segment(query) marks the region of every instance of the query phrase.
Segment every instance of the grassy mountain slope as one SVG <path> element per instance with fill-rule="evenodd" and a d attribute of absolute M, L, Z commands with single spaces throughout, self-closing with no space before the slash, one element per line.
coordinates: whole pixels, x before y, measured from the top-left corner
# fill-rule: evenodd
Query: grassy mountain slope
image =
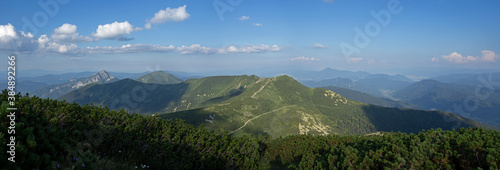
<path fill-rule="evenodd" d="M 88 104 L 92 103 L 98 105 L 106 105 L 111 109 L 117 110 L 121 108 L 134 112 L 141 113 L 147 113 L 162 112 L 163 109 L 168 106 L 169 102 L 178 100 L 184 94 L 187 89 L 187 84 L 173 84 L 169 85 L 153 84 L 142 83 L 131 79 L 125 79 L 107 84 L 93 84 L 79 89 L 69 93 L 59 98 L 61 100 L 65 100 L 82 104 Z"/>
<path fill-rule="evenodd" d="M 147 84 L 128 79 L 108 84 L 99 84 L 80 89 L 60 98 L 70 101 L 75 101 L 81 104 L 90 103 L 107 105 L 112 109 L 124 107 L 134 112 L 149 114 L 157 112 L 164 113 L 159 116 L 166 119 L 173 118 L 181 118 L 194 125 L 204 124 L 209 130 L 226 130 L 238 135 L 253 134 L 269 135 L 274 137 L 301 134 L 314 134 L 318 135 L 333 134 L 363 134 L 384 131 L 398 130 L 405 132 L 418 132 L 424 129 L 436 128 L 449 129 L 461 127 L 475 127 L 484 125 L 454 115 L 437 111 L 423 111 L 387 108 L 370 105 L 348 99 L 330 90 L 319 88 L 307 88 L 289 76 L 280 76 L 272 78 L 260 78 L 256 76 L 220 76 L 198 79 L 191 79 L 179 84 L 163 85 Z M 456 119 L 461 121 L 460 125 L 456 127 L 449 119 Z M 155 85 L 155 88 L 147 88 L 146 85 Z"/>
<path fill-rule="evenodd" d="M 82 88 L 74 91 L 63 96 L 58 99 L 81 103 L 79 104 L 92 103 L 102 105 L 106 105 L 111 109 L 118 109 L 123 108 L 130 111 L 145 114 L 150 114 L 158 112 L 167 113 L 210 105 L 213 103 L 217 103 L 225 100 L 233 95 L 240 93 L 244 86 L 259 79 L 257 76 L 221 76 L 199 79 L 194 79 L 188 80 L 182 83 L 174 84 L 152 84 L 139 82 L 131 79 L 126 79 L 107 84 L 98 84 Z"/>
<path fill-rule="evenodd" d="M 182 81 L 182 80 L 172 75 L 162 71 L 157 71 L 150 73 L 137 78 L 137 79 L 134 80 L 145 83 L 164 84 L 174 84 L 181 83 Z"/>
<path fill-rule="evenodd" d="M 192 124 L 198 125 L 202 124 L 206 127 L 213 130 L 228 130 L 237 135 L 254 134 L 269 135 L 274 137 L 298 134 L 364 134 L 379 131 L 389 131 L 418 132 L 423 129 L 438 128 L 449 129 L 461 127 L 480 126 L 486 126 L 468 119 L 463 118 L 453 114 L 437 111 L 426 111 L 380 107 L 350 100 L 332 91 L 320 88 L 307 88 L 288 76 L 281 76 L 273 78 L 263 78 L 247 86 L 241 94 L 214 105 L 159 115 L 163 118 L 181 118 Z M 459 125 L 451 120 L 459 120 Z"/>
<path fill-rule="evenodd" d="M 332 86 L 328 86 L 326 87 L 320 87 L 322 88 L 330 90 L 335 92 L 349 99 L 373 105 L 375 105 L 387 107 L 410 108 L 412 108 L 416 106 L 410 104 L 391 100 L 378 97 L 365 93 L 358 91 L 340 87 Z"/>

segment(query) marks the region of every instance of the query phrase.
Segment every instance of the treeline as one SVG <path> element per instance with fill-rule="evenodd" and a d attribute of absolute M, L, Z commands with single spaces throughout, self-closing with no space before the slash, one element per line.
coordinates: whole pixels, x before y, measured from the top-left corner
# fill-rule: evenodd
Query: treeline
<path fill-rule="evenodd" d="M 382 133 L 382 135 L 360 136 L 320 136 L 302 135 L 273 139 L 253 136 L 235 137 L 223 131 L 211 132 L 202 127 L 195 127 L 180 120 L 165 120 L 155 116 L 145 116 L 130 114 L 123 110 L 111 111 L 106 107 L 99 107 L 92 105 L 81 106 L 75 103 L 17 95 L 16 106 L 16 147 L 15 163 L 8 161 L 7 145 L 10 141 L 8 131 L 10 124 L 7 99 L 7 91 L 3 90 L 1 96 L 0 153 L 0 169 L 129 169 L 140 168 L 163 169 L 248 169 L 288 168 L 295 169 L 309 168 L 330 169 L 363 168 L 367 167 L 380 168 L 437 168 L 466 169 L 479 167 L 485 169 L 498 169 L 500 164 L 500 131 L 467 128 L 456 131 L 428 130 L 416 134 L 394 133 Z"/>

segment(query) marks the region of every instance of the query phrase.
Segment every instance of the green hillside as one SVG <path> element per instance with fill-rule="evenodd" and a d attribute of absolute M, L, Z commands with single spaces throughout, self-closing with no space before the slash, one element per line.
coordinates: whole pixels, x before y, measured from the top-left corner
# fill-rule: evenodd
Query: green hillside
<path fill-rule="evenodd" d="M 161 113 L 160 117 L 167 119 L 174 118 L 180 118 L 196 126 L 203 124 L 210 130 L 226 130 L 237 135 L 253 134 L 258 135 L 269 135 L 273 137 L 301 134 L 312 134 L 317 135 L 338 134 L 342 135 L 371 133 L 381 131 L 419 132 L 423 129 L 440 128 L 447 130 L 462 127 L 474 127 L 485 126 L 479 123 L 448 113 L 436 111 L 425 111 L 379 107 L 351 100 L 329 90 L 320 88 L 307 88 L 289 76 L 281 76 L 270 78 L 260 78 L 256 76 L 218 76 L 199 79 L 191 79 L 179 84 L 164 85 L 143 83 L 128 79 L 108 84 L 98 84 L 80 89 L 59 98 L 72 102 L 83 104 L 91 103 L 108 106 L 109 108 L 117 110 L 123 108 L 135 113 L 148 114 Z M 453 120 L 460 120 L 458 127 Z"/>
<path fill-rule="evenodd" d="M 326 87 L 320 87 L 322 88 L 330 90 L 335 92 L 349 99 L 373 105 L 375 105 L 387 107 L 410 108 L 416 107 L 412 105 L 407 103 L 395 101 L 388 99 L 383 98 L 374 96 L 369 94 L 358 91 L 340 87 L 332 86 L 328 86 Z"/>
<path fill-rule="evenodd" d="M 157 71 L 150 73 L 137 78 L 134 80 L 145 83 L 164 84 L 174 84 L 181 83 L 182 81 L 182 80 L 172 75 L 162 71 Z"/>
<path fill-rule="evenodd" d="M 243 89 L 241 94 L 215 104 L 178 112 L 159 115 L 163 118 L 180 118 L 191 124 L 198 125 L 204 124 L 206 128 L 214 130 L 228 130 L 237 135 L 269 135 L 273 137 L 300 134 L 312 134 L 317 135 L 338 134 L 342 135 L 371 133 L 379 131 L 387 131 L 418 132 L 423 129 L 440 128 L 449 130 L 454 128 L 486 126 L 468 119 L 463 118 L 453 114 L 437 111 L 427 111 L 381 107 L 350 100 L 332 91 L 320 88 L 311 89 L 303 86 L 292 78 L 287 76 L 281 76 L 273 78 L 264 78 L 259 80 Z M 456 122 L 450 120 L 460 120 L 460 124 L 456 127 Z"/>

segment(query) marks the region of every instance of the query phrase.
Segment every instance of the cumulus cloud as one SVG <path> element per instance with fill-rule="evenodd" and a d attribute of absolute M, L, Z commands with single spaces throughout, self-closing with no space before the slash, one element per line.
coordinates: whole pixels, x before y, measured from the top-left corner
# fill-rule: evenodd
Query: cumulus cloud
<path fill-rule="evenodd" d="M 48 53 L 53 53 L 75 55 L 79 55 L 83 52 L 77 45 L 73 44 L 62 44 L 54 41 L 45 34 L 41 35 L 39 38 L 35 38 L 31 33 L 25 33 L 21 31 L 17 31 L 10 23 L 6 25 L 0 25 L 0 51 L 16 53 L 30 53 L 36 55 L 42 55 Z M 56 34 L 68 34 L 73 32 L 73 28 L 69 27 L 62 27 L 64 28 L 54 30 Z"/>
<path fill-rule="evenodd" d="M 153 24 L 157 24 L 164 23 L 169 21 L 178 22 L 183 21 L 189 18 L 191 16 L 190 15 L 186 10 L 187 5 L 186 5 L 176 8 L 172 8 L 168 7 L 164 10 L 160 10 L 156 13 L 154 17 L 146 21 L 145 28 L 147 29 L 151 29 L 151 25 Z"/>
<path fill-rule="evenodd" d="M 77 42 L 90 42 L 94 40 L 90 37 L 84 36 L 80 36 L 78 32 L 77 34 L 77 27 L 78 26 L 67 23 L 66 23 L 61 26 L 55 29 L 54 28 L 54 32 L 51 36 L 51 39 L 57 42 L 64 42 L 68 43 Z"/>
<path fill-rule="evenodd" d="M 0 40 L 3 41 L 9 41 L 10 39 L 17 38 L 17 34 L 15 30 L 14 26 L 9 23 L 6 25 L 0 25 Z"/>
<path fill-rule="evenodd" d="M 0 25 L 0 51 L 9 52 L 23 52 L 32 51 L 39 47 L 37 41 L 31 33 L 26 33 L 22 31 L 17 31 L 14 26 L 9 23 L 6 25 Z"/>
<path fill-rule="evenodd" d="M 78 45 L 72 43 L 68 44 L 64 44 L 52 41 L 46 34 L 43 34 L 36 40 L 38 44 L 38 48 L 34 51 L 32 52 L 36 55 L 42 55 L 48 53 L 54 53 L 68 55 L 83 55 L 83 53 L 82 49 L 77 46 Z"/>
<path fill-rule="evenodd" d="M 77 45 L 73 44 L 61 44 L 53 42 L 49 42 L 44 50 L 47 50 L 44 52 L 49 52 L 62 54 L 71 55 L 81 55 L 82 51 Z"/>
<path fill-rule="evenodd" d="M 47 54 L 56 54 L 69 55 L 72 57 L 82 56 L 88 54 L 103 54 L 126 53 L 138 53 L 155 52 L 159 53 L 172 52 L 177 52 L 181 54 L 203 54 L 207 55 L 214 54 L 251 53 L 277 52 L 282 49 L 277 45 L 267 45 L 263 44 L 255 45 L 247 45 L 241 46 L 233 45 L 217 48 L 206 47 L 199 44 L 193 44 L 189 46 L 180 46 L 176 47 L 172 45 L 164 46 L 165 45 L 135 44 L 133 45 L 129 44 L 117 47 L 109 46 L 99 46 L 82 48 L 73 43 L 65 43 L 61 40 L 69 40 L 67 42 L 75 42 L 74 36 L 75 38 L 81 37 L 76 32 L 76 26 L 69 24 L 64 24 L 60 27 L 54 30 L 54 34 L 59 35 L 68 35 L 73 38 L 67 38 L 55 39 L 44 34 L 37 38 L 36 38 L 30 33 L 25 33 L 21 31 L 16 31 L 14 27 L 10 24 L 5 25 L 0 25 L 0 51 L 17 52 L 26 52 L 39 56 Z M 95 34 L 99 37 L 108 38 L 104 34 L 110 35 L 113 32 L 127 32 L 120 28 L 114 28 L 117 27 L 116 23 L 119 25 L 134 29 L 128 22 L 119 23 L 115 21 L 115 23 L 104 26 L 101 26 Z M 120 41 L 122 37 L 122 34 L 114 34 L 114 38 Z"/>
<path fill-rule="evenodd" d="M 348 60 L 352 63 L 358 63 L 363 60 L 363 58 L 357 57 L 358 58 L 354 57 L 352 58 L 351 58 Z"/>
<path fill-rule="evenodd" d="M 135 31 L 141 30 L 141 28 L 135 27 L 132 25 L 127 21 L 123 22 L 119 22 L 115 21 L 114 23 L 102 25 L 99 25 L 95 33 L 91 35 L 97 38 L 108 39 L 119 39 L 125 35 L 129 35 L 131 33 Z"/>
<path fill-rule="evenodd" d="M 482 56 L 482 58 L 480 58 L 484 61 L 491 62 L 496 62 L 496 58 L 498 58 L 498 57 L 495 53 L 495 52 L 487 50 L 483 50 L 482 52 L 481 50 Z"/>
<path fill-rule="evenodd" d="M 314 45 L 313 43 L 313 48 L 320 48 L 318 49 L 324 48 L 328 48 L 328 46 L 322 44 L 316 43 Z"/>
<path fill-rule="evenodd" d="M 250 17 L 248 16 L 240 16 L 242 17 L 238 18 L 241 22 L 242 21 L 250 19 Z"/>
<path fill-rule="evenodd" d="M 298 57 L 290 58 L 291 61 L 295 61 L 306 62 L 313 62 L 321 60 L 319 58 L 311 57 L 299 56 L 301 57 Z"/>
<path fill-rule="evenodd" d="M 430 60 L 433 62 L 446 62 L 460 64 L 460 63 L 464 63 L 481 62 L 479 61 L 488 62 L 496 62 L 496 58 L 498 57 L 495 53 L 495 52 L 487 50 L 483 50 L 482 52 L 481 50 L 482 55 L 481 57 L 477 56 L 475 57 L 470 55 L 466 57 L 461 54 L 457 53 L 458 52 L 453 52 L 448 55 L 444 55 L 440 57 L 435 57 Z"/>
<path fill-rule="evenodd" d="M 263 26 L 261 23 L 253 23 L 253 25 L 258 27 Z"/>

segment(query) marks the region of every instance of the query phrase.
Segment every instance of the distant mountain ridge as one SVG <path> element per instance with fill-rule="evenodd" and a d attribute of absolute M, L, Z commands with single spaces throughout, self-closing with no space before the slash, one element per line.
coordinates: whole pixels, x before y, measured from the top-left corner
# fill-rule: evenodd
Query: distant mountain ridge
<path fill-rule="evenodd" d="M 358 91 L 353 90 L 346 88 L 339 87 L 333 86 L 329 86 L 325 87 L 320 87 L 322 88 L 330 90 L 335 92 L 343 96 L 352 100 L 361 102 L 373 105 L 375 105 L 387 107 L 408 108 L 414 108 L 415 106 L 410 104 L 391 100 L 370 95 L 370 94 L 365 93 Z"/>
<path fill-rule="evenodd" d="M 134 80 L 145 83 L 164 84 L 174 84 L 181 83 L 182 81 L 181 79 L 174 76 L 170 74 L 163 71 L 154 71 L 156 72 L 149 73 L 140 77 Z"/>
<path fill-rule="evenodd" d="M 477 99 L 476 86 L 453 83 L 445 83 L 435 80 L 427 79 L 412 84 L 393 93 L 393 97 L 409 103 L 414 104 L 417 108 L 426 110 L 433 109 L 452 112 L 468 117 L 472 119 L 486 123 L 491 125 L 500 126 L 500 116 L 498 115 L 500 108 L 500 90 L 488 91 L 488 98 L 484 100 Z M 469 110 L 465 108 L 464 103 L 471 105 L 474 105 L 471 103 L 467 103 L 468 99 L 478 102 L 476 108 L 471 110 L 469 106 Z M 485 93 L 486 91 L 480 92 Z"/>
<path fill-rule="evenodd" d="M 453 83 L 465 85 L 476 86 L 483 84 L 484 81 L 491 82 L 498 84 L 500 83 L 500 72 L 496 72 L 492 73 L 488 73 L 476 74 L 471 73 L 459 74 L 452 74 L 433 77 L 429 78 L 431 79 L 439 81 L 445 83 Z"/>
<path fill-rule="evenodd" d="M 320 81 L 302 81 L 303 84 L 309 87 L 322 87 L 333 86 L 345 88 L 362 92 L 370 94 L 374 96 L 387 98 L 391 98 L 391 93 L 404 87 L 412 83 L 413 81 L 405 76 L 401 75 L 373 74 L 368 74 L 360 77 L 356 80 L 348 79 L 350 78 L 339 77 L 327 79 L 324 79 Z"/>
<path fill-rule="evenodd" d="M 104 70 L 103 70 L 97 73 L 96 73 L 89 77 L 79 79 L 73 78 L 65 83 L 53 85 L 42 87 L 38 89 L 33 92 L 33 95 L 35 95 L 42 98 L 49 98 L 56 99 L 63 95 L 80 88 L 90 84 L 97 83 L 105 83 L 112 82 L 117 80 L 119 80 L 106 71 Z"/>
<path fill-rule="evenodd" d="M 149 114 L 160 113 L 160 117 L 167 119 L 174 118 L 183 119 L 187 122 L 196 126 L 203 124 L 207 128 L 213 130 L 227 130 L 237 135 L 253 134 L 258 135 L 283 136 L 299 134 L 314 134 L 318 135 L 333 134 L 366 134 L 381 131 L 398 131 L 415 133 L 425 129 L 436 128 L 449 129 L 461 127 L 480 127 L 493 128 L 486 125 L 449 113 L 438 111 L 427 111 L 380 107 L 351 100 L 329 90 L 321 88 L 307 88 L 291 77 L 285 75 L 271 78 L 265 78 L 244 75 L 246 76 L 223 76 L 207 77 L 199 79 L 190 79 L 178 84 L 149 84 L 127 79 L 105 84 L 93 84 L 66 94 L 58 99 L 83 104 L 89 104 L 106 105 L 113 110 L 123 108 L 142 114 Z M 462 123 L 454 128 L 455 123 L 449 120 L 456 120 Z"/>

